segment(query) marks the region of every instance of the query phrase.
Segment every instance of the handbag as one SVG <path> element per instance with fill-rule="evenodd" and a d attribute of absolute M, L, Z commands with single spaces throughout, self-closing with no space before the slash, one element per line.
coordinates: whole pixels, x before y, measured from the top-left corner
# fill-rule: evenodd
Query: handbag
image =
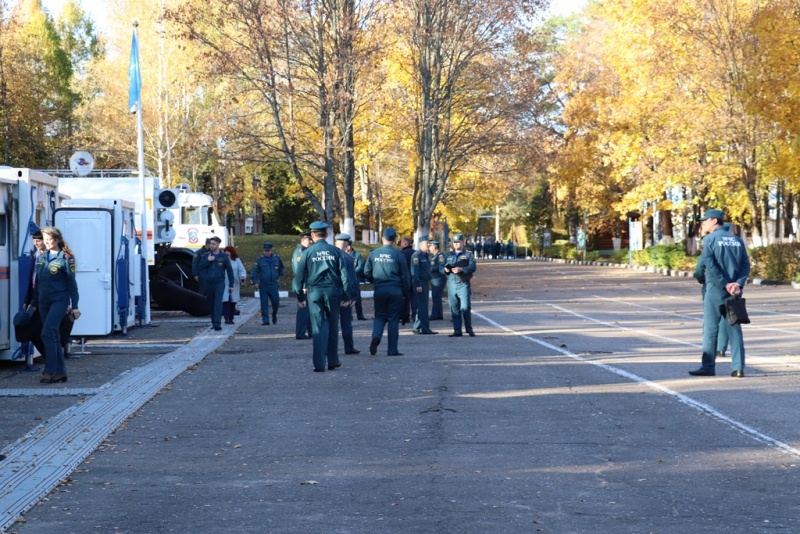
<path fill-rule="evenodd" d="M 13 319 L 13 323 L 15 334 L 15 339 L 20 342 L 32 341 L 34 338 L 41 329 L 40 324 L 34 327 L 33 322 L 34 316 L 37 312 L 35 307 L 31 307 L 31 308 L 17 312 Z"/>
<path fill-rule="evenodd" d="M 733 326 L 739 324 L 749 324 L 750 322 L 746 308 L 746 300 L 740 296 L 735 297 L 727 300 L 726 299 L 725 304 L 726 315 L 729 325 Z"/>

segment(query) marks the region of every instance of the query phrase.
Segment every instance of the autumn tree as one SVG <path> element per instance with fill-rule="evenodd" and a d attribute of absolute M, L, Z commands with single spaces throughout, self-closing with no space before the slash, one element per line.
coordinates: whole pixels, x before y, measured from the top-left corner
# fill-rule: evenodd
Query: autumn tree
<path fill-rule="evenodd" d="M 504 86 L 493 68 L 504 47 L 519 28 L 518 23 L 538 7 L 538 2 L 481 0 L 400 0 L 401 16 L 397 32 L 403 36 L 409 54 L 407 68 L 412 74 L 411 92 L 414 96 L 414 170 L 413 217 L 416 231 L 427 233 L 434 212 L 446 190 L 448 179 L 478 153 L 491 149 L 494 144 L 492 134 L 503 116 L 501 92 Z"/>

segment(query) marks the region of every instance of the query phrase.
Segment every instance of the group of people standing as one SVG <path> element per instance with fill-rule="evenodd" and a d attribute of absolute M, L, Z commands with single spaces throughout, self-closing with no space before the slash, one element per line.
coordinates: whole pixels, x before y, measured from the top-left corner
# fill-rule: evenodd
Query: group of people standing
<path fill-rule="evenodd" d="M 510 239 L 505 243 L 501 240 L 496 241 L 492 238 L 486 241 L 477 240 L 474 244 L 468 242 L 467 249 L 475 251 L 475 255 L 480 259 L 516 259 L 516 244 Z"/>
<path fill-rule="evenodd" d="M 473 255 L 465 249 L 463 234 L 455 234 L 452 240 L 452 250 L 446 254 L 440 253 L 437 242 L 424 235 L 418 238 L 418 248 L 407 255 L 395 247 L 398 233 L 392 228 L 386 228 L 382 234 L 382 245 L 371 252 L 363 263 L 363 277 L 374 286 L 374 316 L 369 354 L 376 355 L 385 331 L 387 331 L 387 356 L 401 356 L 398 347 L 400 321 L 407 302 L 414 311 L 414 333 L 422 335 L 436 334 L 430 327 L 430 320 L 443 319 L 441 300 L 444 284 L 447 284 L 454 331 L 451 337 L 462 337 L 464 330 L 470 336 L 475 336 L 471 321 L 470 282 L 476 267 Z M 297 295 L 299 307 L 297 316 L 296 337 L 303 340 L 309 326 L 313 341 L 314 372 L 336 369 L 342 365 L 338 355 L 338 330 L 341 325 L 346 354 L 357 354 L 352 339 L 352 307 L 361 315 L 358 303 L 360 298 L 359 277 L 361 258 L 352 248 L 351 235 L 339 234 L 334 237 L 335 247 L 327 243 L 328 225 L 323 222 L 311 223 L 308 234 L 303 234 L 293 257 L 293 290 Z M 433 288 L 433 309 L 429 315 L 429 297 Z"/>

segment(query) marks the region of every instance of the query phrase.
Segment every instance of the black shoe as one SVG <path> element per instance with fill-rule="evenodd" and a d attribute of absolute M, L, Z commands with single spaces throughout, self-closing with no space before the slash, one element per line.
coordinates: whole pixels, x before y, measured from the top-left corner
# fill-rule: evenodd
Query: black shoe
<path fill-rule="evenodd" d="M 432 321 L 439 320 L 443 320 L 443 317 L 439 316 L 441 317 L 431 317 L 428 319 Z"/>
<path fill-rule="evenodd" d="M 386 356 L 403 356 L 403 353 L 400 353 L 398 352 L 393 354 L 389 354 Z"/>
<path fill-rule="evenodd" d="M 315 367 L 314 372 L 325 372 L 325 369 L 316 369 Z"/>
<path fill-rule="evenodd" d="M 467 331 L 469 337 L 476 337 L 476 335 L 474 331 L 472 330 Z"/>
<path fill-rule="evenodd" d="M 731 372 L 731 377 L 739 378 L 743 378 L 745 376 L 743 370 L 735 370 Z"/>
<path fill-rule="evenodd" d="M 351 350 L 353 351 L 345 352 L 345 354 L 352 355 L 360 354 L 360 350 L 356 349 Z"/>
<path fill-rule="evenodd" d="M 421 330 L 419 333 L 423 335 L 433 335 L 438 334 L 438 332 L 430 330 Z"/>
<path fill-rule="evenodd" d="M 695 370 L 689 371 L 689 374 L 693 376 L 715 376 L 715 371 L 713 370 L 706 369 L 701 367 Z"/>
<path fill-rule="evenodd" d="M 341 362 L 340 364 L 332 365 L 328 365 L 328 370 L 332 371 L 338 369 L 340 366 L 341 368 Z"/>
<path fill-rule="evenodd" d="M 716 358 L 725 358 L 725 352 L 723 351 L 717 351 L 716 354 Z"/>
<path fill-rule="evenodd" d="M 417 329 L 413 329 L 412 332 L 415 335 L 419 335 L 423 333 L 422 331 Z"/>
<path fill-rule="evenodd" d="M 463 334 L 460 332 L 456 332 L 454 333 L 449 335 L 448 337 L 462 337 Z"/>
<path fill-rule="evenodd" d="M 260 324 L 264 325 L 268 325 L 270 324 L 269 321 L 262 321 L 262 323 Z"/>
<path fill-rule="evenodd" d="M 225 324 L 234 324 L 234 321 L 232 320 L 225 320 Z"/>
<path fill-rule="evenodd" d="M 216 331 L 219 331 L 223 328 L 219 325 L 215 325 L 214 327 L 213 325 L 213 329 Z"/>
<path fill-rule="evenodd" d="M 376 355 L 378 346 L 380 342 L 380 338 L 373 338 L 370 344 L 370 346 L 369 350 L 371 355 Z"/>
<path fill-rule="evenodd" d="M 277 324 L 277 314 L 276 312 L 272 314 L 272 322 L 275 324 Z"/>
<path fill-rule="evenodd" d="M 297 341 L 298 340 L 302 340 L 311 339 L 311 338 L 312 337 L 303 335 L 301 336 L 296 336 Z"/>
<path fill-rule="evenodd" d="M 363 316 L 359 316 L 358 318 L 357 316 L 357 320 L 362 321 L 368 320 Z"/>

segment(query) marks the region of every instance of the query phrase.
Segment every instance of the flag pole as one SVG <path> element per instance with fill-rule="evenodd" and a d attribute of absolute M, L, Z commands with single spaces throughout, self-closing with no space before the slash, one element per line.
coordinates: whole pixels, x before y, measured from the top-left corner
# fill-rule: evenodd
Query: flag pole
<path fill-rule="evenodd" d="M 141 219 L 140 223 L 142 244 L 141 249 L 143 262 L 143 287 L 141 288 L 142 304 L 144 311 L 142 319 L 143 324 L 150 325 L 149 286 L 148 267 L 150 262 L 149 253 L 148 212 L 145 173 L 144 150 L 143 121 L 141 90 L 141 76 L 139 60 L 138 33 L 138 21 L 133 21 L 134 26 L 129 71 L 130 84 L 129 91 L 129 111 L 136 113 L 137 135 L 137 157 L 140 192 Z"/>

